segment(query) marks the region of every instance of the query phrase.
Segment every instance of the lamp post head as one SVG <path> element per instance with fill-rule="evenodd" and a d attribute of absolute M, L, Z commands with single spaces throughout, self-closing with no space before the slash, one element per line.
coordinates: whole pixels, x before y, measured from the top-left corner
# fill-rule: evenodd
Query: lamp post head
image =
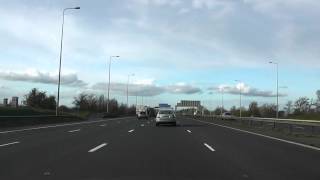
<path fill-rule="evenodd" d="M 110 56 L 110 59 L 115 58 L 119 58 L 121 56 L 116 55 L 118 56 Z"/>

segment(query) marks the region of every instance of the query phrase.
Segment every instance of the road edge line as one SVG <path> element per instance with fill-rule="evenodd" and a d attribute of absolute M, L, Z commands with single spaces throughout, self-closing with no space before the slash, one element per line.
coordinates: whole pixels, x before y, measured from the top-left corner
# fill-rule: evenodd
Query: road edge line
<path fill-rule="evenodd" d="M 190 118 L 187 119 L 189 119 L 200 122 L 217 126 L 229 129 L 246 133 L 262 137 L 268 138 L 274 140 L 281 141 L 279 142 L 284 142 L 290 144 L 291 144 L 302 147 L 307 148 L 314 150 L 320 151 L 320 148 L 304 144 L 288 140 L 286 140 L 262 134 L 253 132 L 240 129 L 227 126 L 214 123 L 198 120 Z"/>

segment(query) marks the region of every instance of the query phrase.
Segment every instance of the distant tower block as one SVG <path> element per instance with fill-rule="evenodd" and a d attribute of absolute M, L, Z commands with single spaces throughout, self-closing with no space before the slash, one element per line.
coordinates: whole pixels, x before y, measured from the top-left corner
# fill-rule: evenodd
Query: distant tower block
<path fill-rule="evenodd" d="M 18 97 L 12 97 L 11 104 L 11 106 L 17 108 L 18 106 Z"/>
<path fill-rule="evenodd" d="M 8 106 L 8 98 L 4 98 L 3 101 L 3 106 Z"/>

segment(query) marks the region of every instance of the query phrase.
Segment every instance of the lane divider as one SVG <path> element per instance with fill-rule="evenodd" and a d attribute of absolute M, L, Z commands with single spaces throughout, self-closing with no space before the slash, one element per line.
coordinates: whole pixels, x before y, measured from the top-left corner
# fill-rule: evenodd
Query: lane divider
<path fill-rule="evenodd" d="M 106 126 L 106 124 L 100 124 L 102 125 L 98 125 L 102 127 Z"/>
<path fill-rule="evenodd" d="M 191 130 L 185 130 L 189 133 L 192 133 Z"/>
<path fill-rule="evenodd" d="M 132 129 L 127 132 L 131 133 L 135 130 L 133 129 Z"/>
<path fill-rule="evenodd" d="M 11 145 L 21 143 L 17 141 L 15 142 L 7 143 L 5 144 L 1 144 L 0 147 L 8 146 Z"/>
<path fill-rule="evenodd" d="M 68 131 L 70 133 L 76 132 L 80 131 L 80 129 L 77 129 Z"/>
<path fill-rule="evenodd" d="M 203 144 L 207 147 L 207 148 L 213 152 L 216 150 L 211 147 L 211 146 L 206 143 Z"/>
<path fill-rule="evenodd" d="M 88 151 L 89 153 L 94 152 L 98 150 L 107 145 L 107 143 L 104 143 Z"/>

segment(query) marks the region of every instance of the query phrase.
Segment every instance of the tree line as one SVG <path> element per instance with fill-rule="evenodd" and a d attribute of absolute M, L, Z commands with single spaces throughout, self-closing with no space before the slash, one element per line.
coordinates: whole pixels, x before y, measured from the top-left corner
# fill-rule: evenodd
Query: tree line
<path fill-rule="evenodd" d="M 279 110 L 279 117 L 291 117 L 307 115 L 319 115 L 320 117 L 320 90 L 316 90 L 316 99 L 311 99 L 307 97 L 301 97 L 294 101 L 288 101 L 285 105 L 285 107 L 281 110 Z M 276 104 L 271 103 L 271 104 L 266 103 L 259 106 L 258 102 L 254 101 L 249 104 L 248 108 L 241 107 L 241 112 L 243 117 L 253 116 L 256 117 L 261 117 L 272 118 L 276 116 L 277 107 Z M 212 112 L 205 110 L 204 114 L 208 114 L 212 113 L 216 115 L 220 115 L 222 111 L 223 112 L 225 112 L 229 110 L 227 110 L 220 107 L 218 107 Z M 240 109 L 235 106 L 232 106 L 229 111 L 231 114 L 237 116 L 239 116 L 240 112 Z"/>
<path fill-rule="evenodd" d="M 101 112 L 106 112 L 107 110 L 107 104 L 108 102 L 104 95 L 100 95 L 98 96 L 94 94 L 90 94 L 82 93 L 75 97 L 73 103 L 78 110 L 82 111 Z M 109 102 L 109 111 L 110 113 L 123 114 L 135 114 L 136 109 L 134 105 L 128 107 L 126 104 L 120 103 L 115 99 L 110 99 Z"/>
<path fill-rule="evenodd" d="M 98 96 L 94 94 L 82 93 L 75 97 L 72 104 L 75 105 L 71 108 L 63 105 L 58 107 L 65 112 L 67 111 L 71 112 L 72 111 L 78 111 L 101 112 L 107 112 L 107 99 L 102 95 Z M 47 95 L 47 92 L 38 90 L 37 88 L 33 88 L 29 93 L 24 96 L 26 105 L 30 107 L 37 108 L 53 110 L 56 108 L 56 99 L 54 95 Z M 135 114 L 135 106 L 128 107 L 124 104 L 119 102 L 115 99 L 110 99 L 109 104 L 109 112 L 119 114 Z"/>
<path fill-rule="evenodd" d="M 283 109 L 279 111 L 279 117 L 296 117 L 305 115 L 316 116 L 320 117 L 320 90 L 316 90 L 316 99 L 311 99 L 307 97 L 301 97 L 294 101 L 288 101 Z M 75 97 L 74 98 L 73 103 L 74 107 L 60 106 L 63 111 L 77 111 L 100 112 L 107 112 L 107 99 L 102 95 L 98 95 L 87 93 L 82 93 Z M 25 99 L 26 105 L 32 107 L 36 108 L 49 109 L 54 110 L 56 107 L 56 99 L 54 95 L 48 95 L 46 91 L 41 91 L 35 88 L 33 88 L 29 93 L 25 95 Z M 241 107 L 242 116 L 267 117 L 271 118 L 276 116 L 276 110 L 277 106 L 274 104 L 264 104 L 260 105 L 255 101 L 249 104 L 248 108 Z M 135 106 L 128 107 L 124 104 L 119 102 L 115 99 L 110 99 L 109 104 L 109 113 L 128 114 L 135 114 Z M 218 106 L 216 109 L 210 112 L 209 110 L 205 109 L 204 112 L 206 114 L 212 114 L 219 115 L 223 112 L 229 111 Z M 232 106 L 229 110 L 234 116 L 239 116 L 241 110 L 235 106 Z"/>

